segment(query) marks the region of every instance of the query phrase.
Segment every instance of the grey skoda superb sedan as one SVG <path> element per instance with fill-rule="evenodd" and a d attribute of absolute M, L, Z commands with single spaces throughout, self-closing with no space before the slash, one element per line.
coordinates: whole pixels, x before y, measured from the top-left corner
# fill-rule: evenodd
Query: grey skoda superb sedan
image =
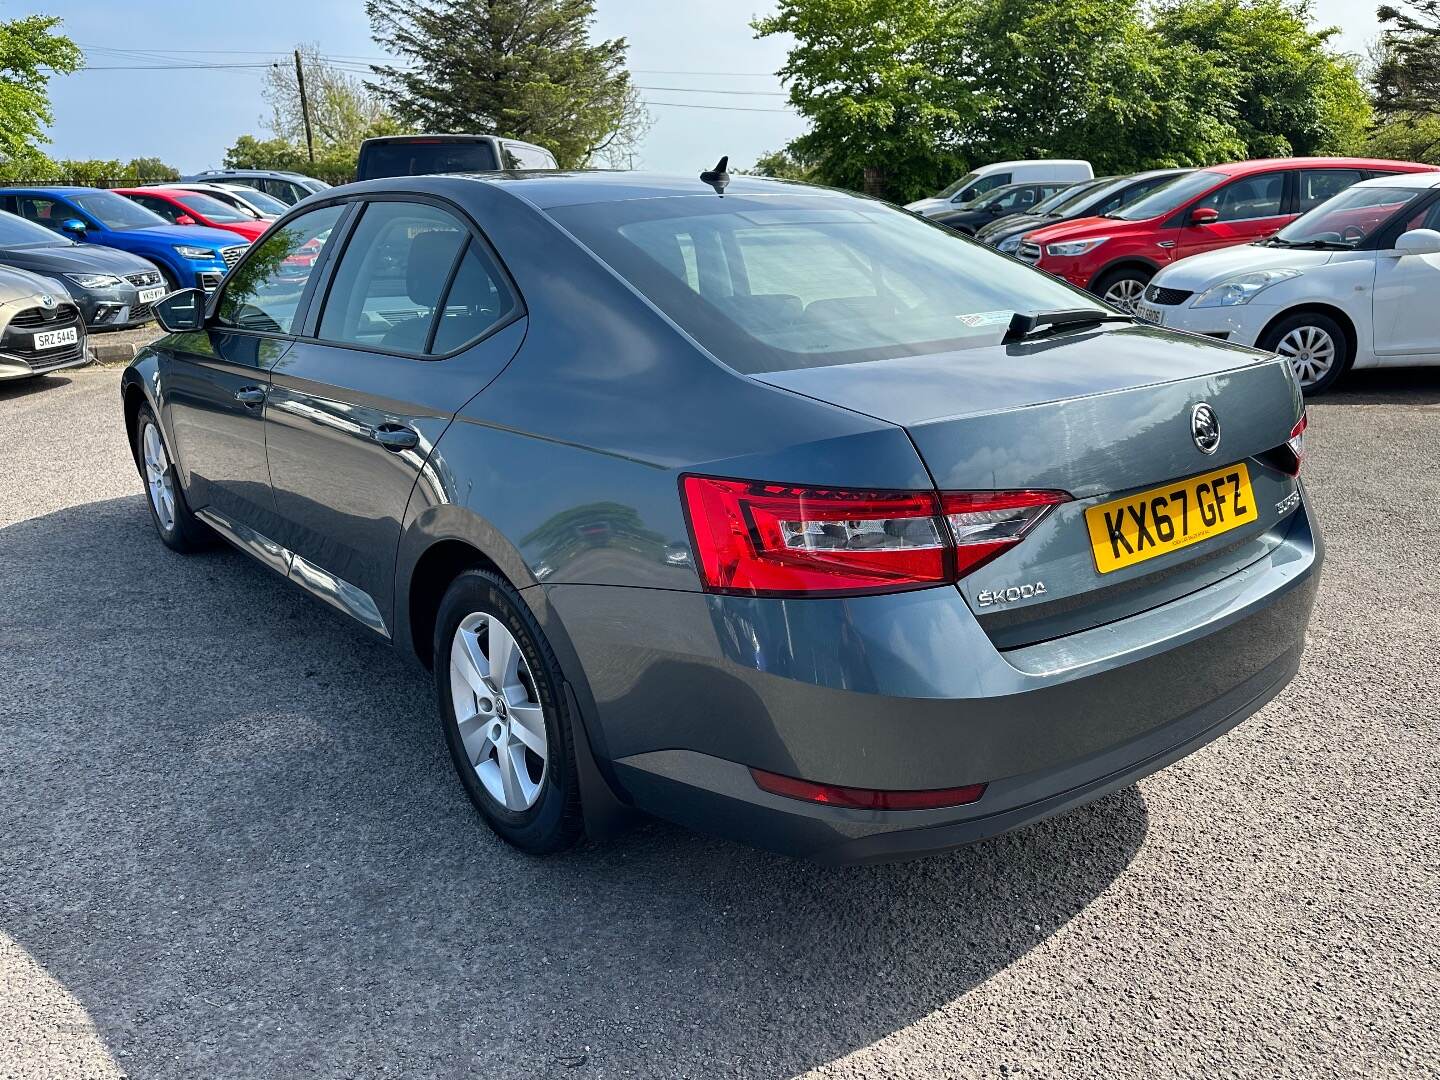
<path fill-rule="evenodd" d="M 1323 549 L 1299 475 L 1307 420 L 1289 365 L 1261 353 L 1137 323 L 1067 284 L 881 203 L 835 191 L 760 179 L 530 172 L 385 179 L 328 190 L 293 209 L 210 296 L 174 292 L 156 307 L 169 334 L 139 355 L 122 379 L 124 416 L 160 540 L 183 553 L 220 537 L 432 670 L 442 731 L 465 789 L 493 830 L 523 850 L 544 854 L 609 830 L 633 808 L 760 846 L 826 861 L 878 861 L 947 849 L 1054 814 L 1136 781 L 1225 733 L 1285 688 L 1299 664 Z"/>

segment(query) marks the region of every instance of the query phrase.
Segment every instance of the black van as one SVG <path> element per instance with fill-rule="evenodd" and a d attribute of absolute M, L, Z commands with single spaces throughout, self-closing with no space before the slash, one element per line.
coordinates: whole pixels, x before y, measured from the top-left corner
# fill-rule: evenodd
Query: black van
<path fill-rule="evenodd" d="M 446 134 L 419 134 L 373 138 L 362 141 L 358 156 L 356 180 L 360 181 L 393 176 L 428 175 L 441 173 L 557 169 L 557 162 L 549 151 L 537 145 L 490 135 Z"/>

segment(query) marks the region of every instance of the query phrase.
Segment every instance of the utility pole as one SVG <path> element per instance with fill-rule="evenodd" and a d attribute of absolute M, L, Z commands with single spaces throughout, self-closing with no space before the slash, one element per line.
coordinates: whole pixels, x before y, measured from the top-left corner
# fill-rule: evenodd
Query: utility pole
<path fill-rule="evenodd" d="M 295 68 L 306 138 L 308 158 L 311 165 L 315 162 L 313 139 L 308 101 L 306 93 L 300 50 L 297 48 L 294 53 Z"/>

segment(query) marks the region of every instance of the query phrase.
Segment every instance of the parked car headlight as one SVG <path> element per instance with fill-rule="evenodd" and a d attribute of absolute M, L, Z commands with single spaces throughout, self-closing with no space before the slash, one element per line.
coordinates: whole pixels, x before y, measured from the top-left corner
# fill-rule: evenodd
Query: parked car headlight
<path fill-rule="evenodd" d="M 1002 241 L 997 247 L 1000 252 L 1010 254 L 1014 254 L 1018 252 L 1022 239 L 1022 235 L 1017 234 Z"/>
<path fill-rule="evenodd" d="M 123 284 L 123 280 L 117 276 L 106 274 L 70 273 L 63 275 L 84 288 L 93 289 L 113 287 Z"/>
<path fill-rule="evenodd" d="M 1222 282 L 1205 291 L 1193 304 L 1193 308 L 1204 308 L 1243 305 L 1247 303 L 1262 291 L 1279 282 L 1300 276 L 1302 271 L 1291 269 L 1273 269 L 1253 272 Z"/>
<path fill-rule="evenodd" d="M 1070 257 L 1082 255 L 1093 250 L 1105 242 L 1109 237 L 1099 237 L 1091 239 L 1062 242 L 1047 245 L 1046 250 L 1051 257 Z"/>
<path fill-rule="evenodd" d="M 175 245 L 174 250 L 184 258 L 195 260 L 214 260 L 219 258 L 213 249 L 186 245 Z"/>

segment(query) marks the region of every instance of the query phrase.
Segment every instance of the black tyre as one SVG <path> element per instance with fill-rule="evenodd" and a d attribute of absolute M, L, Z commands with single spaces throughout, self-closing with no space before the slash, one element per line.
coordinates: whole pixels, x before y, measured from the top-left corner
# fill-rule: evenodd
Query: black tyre
<path fill-rule="evenodd" d="M 518 594 L 499 576 L 481 569 L 461 573 L 446 591 L 439 608 L 434 643 L 434 676 L 441 722 L 454 765 L 468 795 L 495 833 L 515 847 L 535 855 L 551 854 L 568 848 L 582 836 L 583 826 L 572 727 L 558 663 L 539 626 Z"/>
<path fill-rule="evenodd" d="M 1153 272 L 1140 267 L 1122 267 L 1103 274 L 1090 288 L 1093 293 L 1128 314 L 1133 314 L 1136 306 L 1141 299 L 1146 287 L 1153 276 Z"/>
<path fill-rule="evenodd" d="M 212 546 L 215 538 L 214 533 L 192 513 L 186 502 L 173 460 L 161 429 L 147 403 L 141 406 L 137 414 L 135 429 L 135 457 L 146 491 L 146 499 L 153 524 L 159 537 L 166 546 L 177 552 L 187 554 Z"/>
<path fill-rule="evenodd" d="M 1333 317 L 1320 312 L 1300 312 L 1281 319 L 1268 328 L 1257 343 L 1260 348 L 1275 352 L 1289 361 L 1305 394 L 1311 396 L 1323 393 L 1332 388 L 1346 372 L 1353 360 L 1353 352 L 1345 331 Z"/>

